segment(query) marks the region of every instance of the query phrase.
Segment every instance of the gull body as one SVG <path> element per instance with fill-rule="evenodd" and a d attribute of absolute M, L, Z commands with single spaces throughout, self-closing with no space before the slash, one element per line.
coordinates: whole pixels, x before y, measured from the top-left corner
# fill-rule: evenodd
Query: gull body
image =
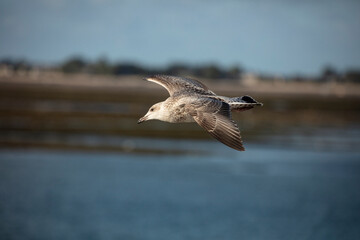
<path fill-rule="evenodd" d="M 196 122 L 215 138 L 226 145 L 237 150 L 241 151 L 245 150 L 242 143 L 239 130 L 236 124 L 231 118 L 231 110 L 242 111 L 250 109 L 256 106 L 262 105 L 249 96 L 245 96 L 232 98 L 217 95 L 200 82 L 192 79 L 161 75 L 156 75 L 145 79 L 156 83 L 167 89 L 170 95 L 165 101 L 154 104 L 143 117 L 139 119 L 138 123 L 150 120 L 159 120 L 173 123 L 192 122 Z"/>

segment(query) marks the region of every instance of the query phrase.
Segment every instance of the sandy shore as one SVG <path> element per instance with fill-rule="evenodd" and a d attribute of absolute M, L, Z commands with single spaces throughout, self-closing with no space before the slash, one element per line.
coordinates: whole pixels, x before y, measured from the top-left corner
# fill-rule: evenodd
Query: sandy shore
<path fill-rule="evenodd" d="M 352 83 L 339 83 L 333 82 L 323 83 L 301 82 L 287 82 L 279 80 L 269 81 L 250 81 L 218 80 L 198 79 L 217 92 L 221 93 L 234 94 L 243 94 L 241 93 L 264 95 L 314 95 L 323 96 L 346 97 L 360 97 L 360 85 Z M 136 75 L 122 76 L 110 76 L 82 74 L 65 74 L 57 72 L 43 72 L 35 74 L 21 74 L 10 76 L 0 76 L 0 85 L 10 85 L 14 84 L 25 85 L 43 85 L 70 88 L 103 88 L 108 90 L 123 91 L 146 91 L 150 90 L 157 91 L 164 91 L 161 87 L 155 84 L 147 83 L 142 80 L 145 76 Z"/>

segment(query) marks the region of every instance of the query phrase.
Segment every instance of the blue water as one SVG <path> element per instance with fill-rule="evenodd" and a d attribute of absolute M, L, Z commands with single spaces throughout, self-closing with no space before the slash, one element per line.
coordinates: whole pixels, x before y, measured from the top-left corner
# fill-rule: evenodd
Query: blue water
<path fill-rule="evenodd" d="M 151 154 L 72 151 L 33 149 L 28 150 L 4 149 L 0 150 L 0 239 L 163 239 L 346 239 L 360 239 L 360 152 L 336 150 L 328 151 L 320 151 L 292 148 L 282 148 L 247 144 L 247 152 L 239 152 L 225 148 L 216 142 L 196 141 L 176 141 L 171 143 L 184 148 L 191 145 L 194 149 L 209 150 L 208 154 L 199 153 L 169 154 Z"/>

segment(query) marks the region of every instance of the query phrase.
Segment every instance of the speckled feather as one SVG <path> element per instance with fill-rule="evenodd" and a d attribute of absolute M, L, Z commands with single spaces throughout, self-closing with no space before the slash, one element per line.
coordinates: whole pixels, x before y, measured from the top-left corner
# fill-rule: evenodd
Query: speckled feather
<path fill-rule="evenodd" d="M 221 142 L 230 147 L 240 151 L 244 151 L 239 129 L 236 124 L 231 118 L 231 110 L 235 109 L 240 109 L 243 107 L 248 109 L 260 104 L 250 97 L 246 96 L 254 102 L 244 101 L 240 98 L 230 98 L 217 95 L 200 82 L 192 79 L 161 75 L 156 75 L 145 79 L 165 87 L 171 96 L 161 103 L 161 108 L 156 119 L 164 121 L 176 123 L 183 122 L 196 122 L 212 136 Z"/>

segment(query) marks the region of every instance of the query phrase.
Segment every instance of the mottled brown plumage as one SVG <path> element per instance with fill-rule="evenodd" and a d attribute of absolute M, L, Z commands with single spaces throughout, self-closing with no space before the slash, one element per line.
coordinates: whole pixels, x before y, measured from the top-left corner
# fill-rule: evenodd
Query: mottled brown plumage
<path fill-rule="evenodd" d="M 153 119 L 174 123 L 187 122 L 196 122 L 212 136 L 216 139 L 228 146 L 237 150 L 241 151 L 245 150 L 243 146 L 239 130 L 236 124 L 231 118 L 231 110 L 243 111 L 262 104 L 257 102 L 252 98 L 248 96 L 233 98 L 226 97 L 217 95 L 200 82 L 192 79 L 169 76 L 161 75 L 156 75 L 145 79 L 165 87 L 171 96 L 164 101 L 153 105 L 145 116 L 139 119 L 138 123 Z"/>

